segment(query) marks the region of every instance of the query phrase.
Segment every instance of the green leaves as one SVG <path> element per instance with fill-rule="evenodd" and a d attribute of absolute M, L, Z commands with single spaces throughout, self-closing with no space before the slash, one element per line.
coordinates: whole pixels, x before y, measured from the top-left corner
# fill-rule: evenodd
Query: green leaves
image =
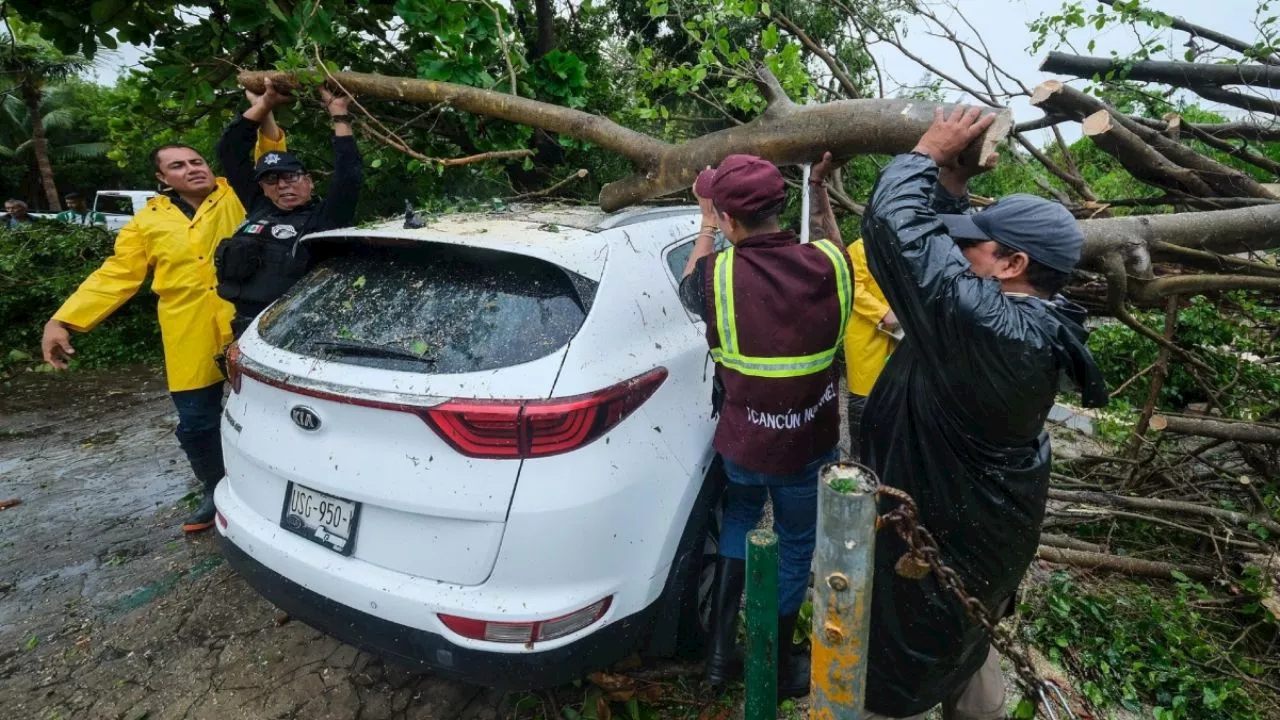
<path fill-rule="evenodd" d="M 765 29 L 761 36 L 761 44 L 764 49 L 772 51 L 777 48 L 779 41 L 779 35 L 777 26 L 771 22 Z"/>
<path fill-rule="evenodd" d="M 1029 638 L 1080 681 L 1076 688 L 1101 710 L 1118 705 L 1136 713 L 1148 705 L 1153 717 L 1175 720 L 1262 720 L 1263 712 L 1242 689 L 1231 665 L 1242 667 L 1249 661 L 1231 648 L 1231 643 L 1246 640 L 1235 625 L 1206 618 L 1196 605 L 1208 599 L 1202 586 L 1181 582 L 1174 591 L 1109 580 L 1103 584 L 1086 584 L 1061 571 L 1036 590 L 1023 614 L 1030 621 L 1023 628 Z M 1014 717 L 1028 717 L 1021 703 Z"/>
<path fill-rule="evenodd" d="M 90 6 L 90 18 L 95 25 L 105 25 L 110 23 L 117 14 L 121 12 L 128 4 L 127 0 L 94 0 Z"/>

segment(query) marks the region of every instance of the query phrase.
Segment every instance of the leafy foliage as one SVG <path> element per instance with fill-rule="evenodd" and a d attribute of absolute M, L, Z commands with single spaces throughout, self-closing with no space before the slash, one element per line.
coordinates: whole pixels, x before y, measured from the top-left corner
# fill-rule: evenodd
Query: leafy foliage
<path fill-rule="evenodd" d="M 1117 705 L 1140 712 L 1143 704 L 1153 706 L 1156 720 L 1191 720 L 1206 719 L 1259 720 L 1266 716 L 1247 691 L 1241 676 L 1259 678 L 1275 671 L 1265 657 L 1250 657 L 1248 650 L 1264 653 L 1268 639 L 1275 636 L 1276 622 L 1255 603 L 1240 610 L 1253 625 L 1242 637 L 1235 618 L 1206 610 L 1200 603 L 1210 598 L 1207 589 L 1176 573 L 1173 593 L 1163 593 L 1154 587 L 1128 587 L 1123 591 L 1080 584 L 1067 573 L 1056 573 L 1050 582 L 1039 587 L 1019 610 L 1030 620 L 1023 628 L 1029 639 L 1048 651 L 1051 659 L 1073 669 L 1085 681 L 1077 688 L 1099 707 Z"/>
<path fill-rule="evenodd" d="M 1280 368 L 1262 360 L 1280 355 L 1280 339 L 1273 332 L 1280 319 L 1280 310 L 1270 300 L 1255 292 L 1232 292 L 1219 304 L 1202 297 L 1193 297 L 1178 313 L 1176 342 L 1199 351 L 1216 375 L 1205 380 L 1223 390 L 1224 412 L 1246 419 L 1272 418 L 1280 409 Z M 1094 330 L 1088 344 L 1111 387 L 1118 387 L 1131 377 L 1154 363 L 1158 352 L 1156 345 L 1120 323 L 1107 323 Z M 1170 366 L 1170 373 L 1161 391 L 1160 407 L 1177 408 L 1208 399 L 1187 366 L 1175 359 Z M 1124 406 L 1141 407 L 1146 400 L 1150 380 L 1144 379 L 1130 384 L 1118 397 Z M 1139 313 L 1136 317 L 1157 332 L 1161 331 L 1163 316 L 1159 313 Z M 1223 312 L 1224 305 L 1235 312 Z"/>
<path fill-rule="evenodd" d="M 5 365 L 34 366 L 39 362 L 42 327 L 69 294 L 112 252 L 111 235 L 102 229 L 73 226 L 51 221 L 38 221 L 28 228 L 20 230 L 0 229 L 0 314 L 5 320 L 0 329 L 0 371 Z M 137 363 L 154 363 L 160 361 L 161 349 L 156 314 L 156 297 L 146 288 L 92 333 L 72 338 L 77 350 L 75 367 L 106 367 Z"/>

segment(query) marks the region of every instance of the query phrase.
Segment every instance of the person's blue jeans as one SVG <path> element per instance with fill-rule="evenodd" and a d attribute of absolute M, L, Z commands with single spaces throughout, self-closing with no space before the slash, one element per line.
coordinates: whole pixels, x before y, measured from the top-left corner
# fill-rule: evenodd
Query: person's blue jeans
<path fill-rule="evenodd" d="M 773 527 L 778 536 L 779 554 L 778 588 L 779 596 L 779 616 L 797 614 L 803 602 L 815 546 L 817 510 L 817 478 L 821 467 L 838 459 L 838 448 L 834 448 L 793 475 L 773 475 L 752 471 L 724 458 L 724 466 L 728 482 L 725 489 L 719 553 L 726 558 L 746 559 L 746 534 L 756 528 L 762 515 L 766 497 L 771 497 L 773 506 Z"/>
<path fill-rule="evenodd" d="M 175 434 L 191 465 L 196 478 L 204 484 L 207 490 L 211 490 L 225 474 L 219 428 L 222 412 L 223 382 L 193 390 L 171 392 L 171 396 L 178 413 L 179 421 Z"/>

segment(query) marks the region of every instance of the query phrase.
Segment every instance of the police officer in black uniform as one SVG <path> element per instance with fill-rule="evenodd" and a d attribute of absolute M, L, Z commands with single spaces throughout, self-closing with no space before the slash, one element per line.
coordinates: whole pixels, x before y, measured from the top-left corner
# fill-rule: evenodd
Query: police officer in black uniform
<path fill-rule="evenodd" d="M 284 293 L 314 265 L 314 253 L 298 239 L 310 233 L 351 225 L 363 182 L 362 161 L 353 135 L 347 96 L 336 96 L 323 87 L 319 91 L 333 123 L 334 170 L 325 199 L 313 198 L 313 181 L 300 160 L 290 152 L 270 152 L 262 156 L 254 168 L 251 159 L 260 115 L 294 99 L 275 90 L 268 79 L 264 94 L 249 96 L 254 105 L 225 129 L 216 148 L 228 181 L 246 209 L 246 219 L 233 236 L 219 244 L 215 256 L 219 295 L 236 306 L 231 330 L 238 339 L 255 317 Z"/>

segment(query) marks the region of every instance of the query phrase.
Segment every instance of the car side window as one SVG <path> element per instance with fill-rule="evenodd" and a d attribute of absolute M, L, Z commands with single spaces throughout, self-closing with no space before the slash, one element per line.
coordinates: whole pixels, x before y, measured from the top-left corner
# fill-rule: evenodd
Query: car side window
<path fill-rule="evenodd" d="M 677 284 L 681 281 L 687 261 L 693 250 L 695 240 L 690 240 L 671 247 L 666 256 L 669 271 Z M 717 231 L 714 249 L 718 251 L 728 247 L 729 242 Z"/>

